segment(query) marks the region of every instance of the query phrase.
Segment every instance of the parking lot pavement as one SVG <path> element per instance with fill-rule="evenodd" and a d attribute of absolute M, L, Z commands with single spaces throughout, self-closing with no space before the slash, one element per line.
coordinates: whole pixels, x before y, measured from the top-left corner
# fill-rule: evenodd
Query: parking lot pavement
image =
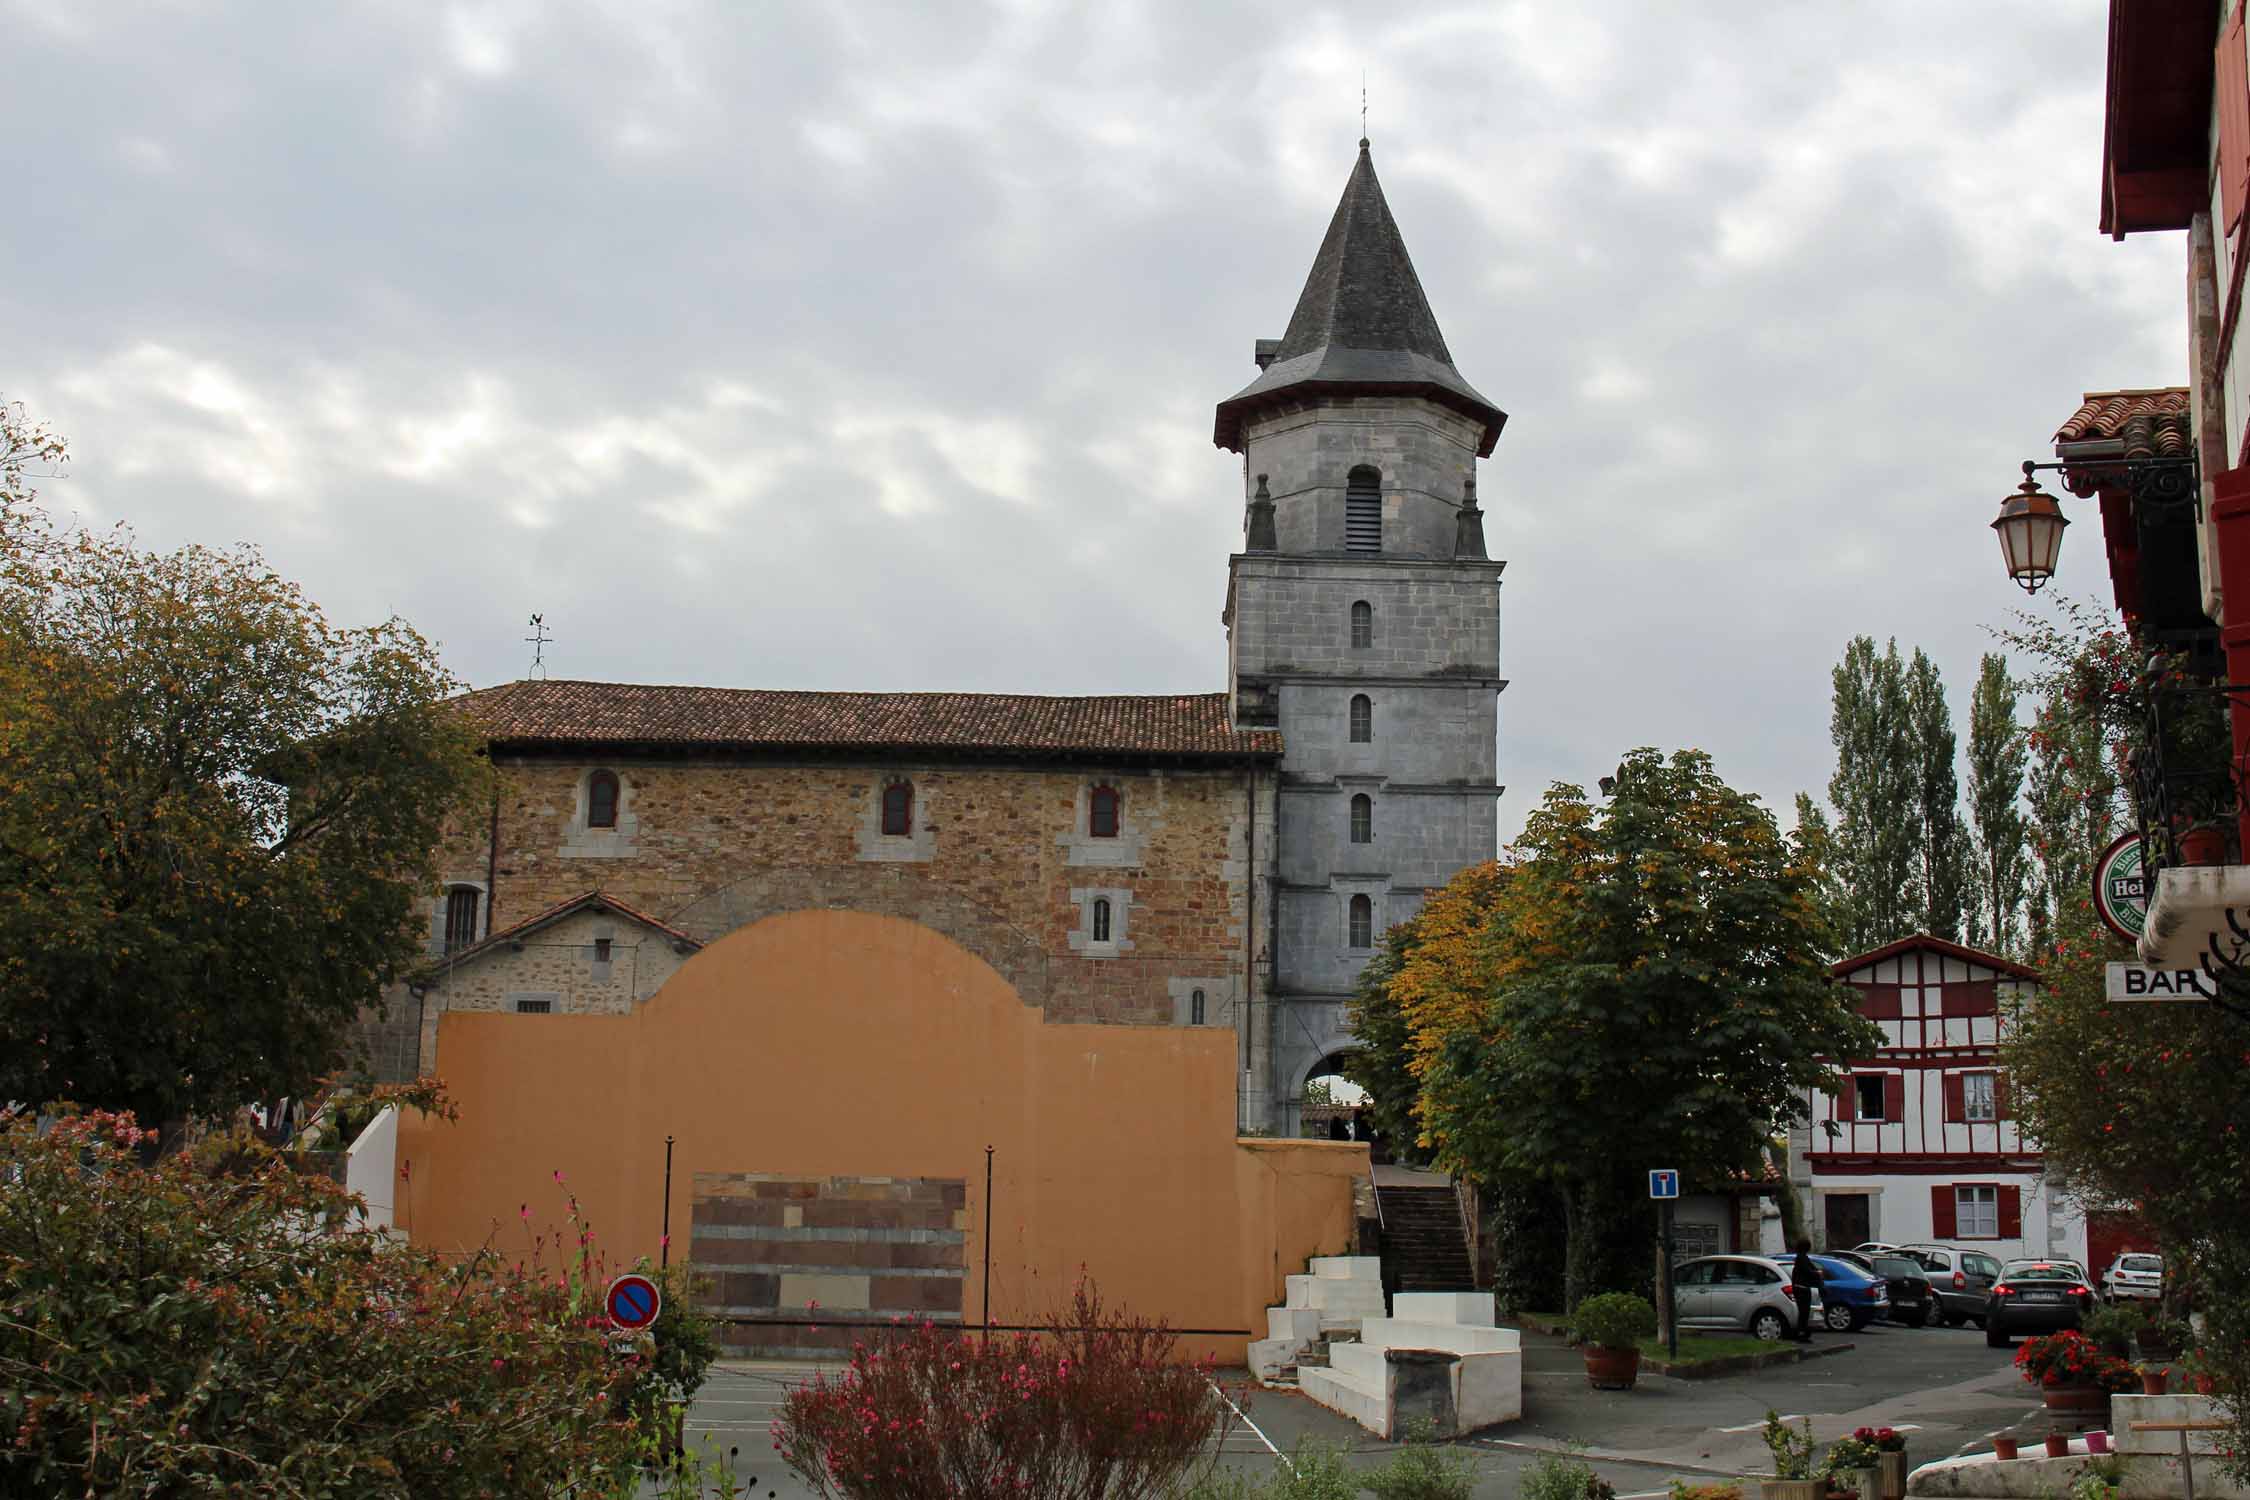
<path fill-rule="evenodd" d="M 1864 1424 L 1906 1430 L 1914 1463 L 1985 1447 L 1988 1433 L 2006 1426 L 2041 1432 L 2038 1397 L 2013 1371 L 2010 1352 L 1988 1348 L 1976 1328 L 1915 1330 L 1879 1325 L 1835 1339 L 1855 1346 L 1839 1354 L 1713 1380 L 1688 1381 L 1644 1374 L 1632 1392 L 1595 1392 L 1585 1385 L 1581 1354 L 1557 1338 L 1524 1336 L 1525 1418 L 1461 1441 L 1478 1463 L 1480 1498 L 1515 1494 L 1515 1475 L 1547 1453 L 1580 1452 L 1624 1497 L 1661 1496 L 1672 1477 L 1697 1480 L 1757 1472 L 1768 1467 L 1759 1427 L 1768 1408 L 1793 1418 L 1809 1416 L 1821 1445 Z M 758 1500 L 801 1500 L 813 1493 L 786 1471 L 773 1451 L 769 1429 L 788 1387 L 809 1378 L 815 1366 L 758 1363 L 715 1365 L 689 1416 L 689 1443 L 715 1455 L 732 1455 L 732 1474 Z M 1224 1466 L 1250 1474 L 1271 1473 L 1277 1458 L 1309 1439 L 1345 1447 L 1354 1468 L 1371 1469 L 1386 1463 L 1394 1447 L 1294 1392 L 1252 1390 L 1219 1455 Z M 1234 1371 L 1221 1382 L 1238 1387 L 1246 1377 Z"/>

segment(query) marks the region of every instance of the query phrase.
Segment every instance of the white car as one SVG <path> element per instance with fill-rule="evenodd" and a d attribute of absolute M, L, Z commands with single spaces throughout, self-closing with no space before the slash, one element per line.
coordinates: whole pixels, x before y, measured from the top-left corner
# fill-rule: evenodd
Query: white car
<path fill-rule="evenodd" d="M 2103 1274 L 2103 1294 L 2111 1301 L 2128 1299 L 2153 1301 L 2160 1299 L 2163 1280 L 2163 1260 L 2156 1254 L 2128 1252 L 2118 1255 Z"/>

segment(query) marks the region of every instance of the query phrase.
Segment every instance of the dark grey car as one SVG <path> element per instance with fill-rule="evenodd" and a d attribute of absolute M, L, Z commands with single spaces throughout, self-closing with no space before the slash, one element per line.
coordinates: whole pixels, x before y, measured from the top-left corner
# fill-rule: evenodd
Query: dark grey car
<path fill-rule="evenodd" d="M 1934 1245 L 1901 1246 L 1901 1253 L 1921 1262 L 1928 1269 L 1928 1279 L 1937 1296 L 1944 1323 L 1955 1328 L 1972 1320 L 1982 1327 L 1990 1288 L 2002 1269 L 1997 1259 L 1984 1253 Z"/>

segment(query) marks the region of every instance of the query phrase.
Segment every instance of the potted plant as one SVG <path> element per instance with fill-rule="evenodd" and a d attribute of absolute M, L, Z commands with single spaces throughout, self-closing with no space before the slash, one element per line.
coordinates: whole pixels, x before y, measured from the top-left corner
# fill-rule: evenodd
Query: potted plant
<path fill-rule="evenodd" d="M 2167 1394 L 2169 1371 L 2165 1365 L 2149 1361 L 2144 1361 L 2134 1366 L 2142 1384 L 2142 1395 L 2159 1396 Z"/>
<path fill-rule="evenodd" d="M 2058 1429 L 2050 1430 L 2045 1439 L 2045 1451 L 2048 1457 L 2067 1457 L 2069 1453 L 2069 1438 L 2067 1433 Z"/>
<path fill-rule="evenodd" d="M 1770 1477 L 1760 1476 L 1761 1500 L 1821 1500 L 1822 1481 L 1812 1474 L 1812 1441 L 1809 1418 L 1804 1420 L 1802 1430 L 1791 1428 L 1774 1410 L 1768 1409 L 1763 1426 L 1763 1437 L 1772 1459 L 1775 1473 Z"/>
<path fill-rule="evenodd" d="M 2108 1454 L 2110 1450 L 2109 1434 L 2104 1429 L 2091 1429 L 2085 1435 L 2089 1454 L 2098 1455 Z"/>
<path fill-rule="evenodd" d="M 1593 1388 L 1628 1390 L 1635 1385 L 1641 1356 L 1638 1341 L 1654 1335 L 1657 1325 L 1654 1307 L 1648 1300 L 1630 1293 L 1614 1292 L 1589 1297 L 1580 1304 L 1571 1322 L 1581 1340 L 1588 1382 Z"/>
<path fill-rule="evenodd" d="M 2003 1461 L 2017 1459 L 2019 1450 L 2018 1441 L 2012 1433 L 1995 1433 L 1992 1438 L 1996 1458 Z"/>
<path fill-rule="evenodd" d="M 2085 1419 L 2089 1425 L 2099 1425 L 2106 1417 L 2110 1393 L 2132 1390 L 2139 1384 L 2129 1365 L 2099 1348 L 2090 1338 L 2074 1329 L 2025 1340 L 2013 1363 L 2026 1381 L 2040 1387 L 2047 1410 L 2064 1416 Z"/>
<path fill-rule="evenodd" d="M 1832 1444 L 1822 1461 L 1821 1474 L 1834 1477 L 1848 1493 L 1856 1494 L 1857 1500 L 1879 1500 L 1878 1487 L 1879 1450 L 1872 1429 L 1862 1428 Z"/>
<path fill-rule="evenodd" d="M 1880 1500 L 1903 1500 L 1906 1488 L 1907 1469 L 1905 1436 L 1890 1426 L 1856 1429 L 1852 1437 L 1868 1441 L 1877 1450 Z"/>

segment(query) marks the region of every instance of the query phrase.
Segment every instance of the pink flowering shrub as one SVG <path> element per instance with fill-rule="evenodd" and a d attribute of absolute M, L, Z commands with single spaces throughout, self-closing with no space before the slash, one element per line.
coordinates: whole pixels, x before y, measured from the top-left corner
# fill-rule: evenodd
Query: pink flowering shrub
<path fill-rule="evenodd" d="M 924 1323 L 880 1331 L 856 1349 L 847 1370 L 791 1391 L 774 1430 L 775 1444 L 789 1466 L 824 1496 L 863 1500 L 989 1500 L 1000 1495 L 1035 1500 L 1133 1500 L 1171 1495 L 1207 1470 L 1234 1413 L 1212 1382 L 1208 1363 L 1176 1360 L 1176 1337 L 1163 1325 L 1105 1309 L 1091 1286 L 1081 1283 L 1070 1307 L 1038 1334 L 1002 1334 Z"/>
<path fill-rule="evenodd" d="M 632 1417 L 646 1359 L 619 1358 L 595 1320 L 583 1255 L 560 1268 L 485 1253 L 456 1264 L 350 1225 L 350 1196 L 329 1179 L 296 1174 L 248 1137 L 228 1137 L 144 1166 L 131 1116 L 92 1114 L 39 1131 L 23 1117 L 0 1126 L 0 1495 L 462 1497 L 609 1493 L 645 1442 Z"/>

